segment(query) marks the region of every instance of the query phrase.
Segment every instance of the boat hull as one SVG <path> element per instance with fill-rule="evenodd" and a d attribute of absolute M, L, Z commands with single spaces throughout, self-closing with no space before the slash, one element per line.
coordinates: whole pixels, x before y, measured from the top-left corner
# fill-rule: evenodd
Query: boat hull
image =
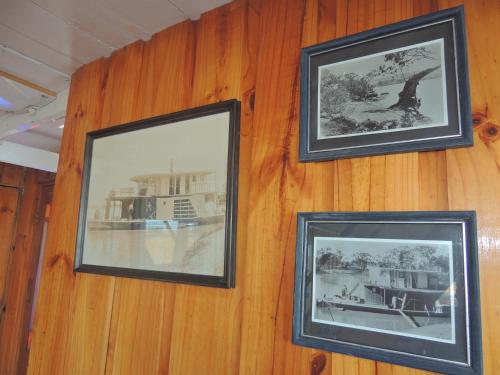
<path fill-rule="evenodd" d="M 225 215 L 218 215 L 214 216 L 180 219 L 158 220 L 138 220 L 116 221 L 100 221 L 90 220 L 88 223 L 88 229 L 91 230 L 163 230 L 167 229 L 172 230 L 185 227 L 206 225 L 224 222 Z"/>
<path fill-rule="evenodd" d="M 361 311 L 394 315 L 400 315 L 400 310 L 391 308 L 386 305 L 374 306 L 376 305 L 369 305 L 358 303 L 333 302 L 329 301 L 320 300 L 316 302 L 318 307 L 333 307 L 339 309 L 348 310 Z M 451 313 L 447 312 L 437 312 L 429 311 L 409 310 L 403 309 L 402 311 L 406 314 L 410 316 L 421 316 L 449 318 Z"/>

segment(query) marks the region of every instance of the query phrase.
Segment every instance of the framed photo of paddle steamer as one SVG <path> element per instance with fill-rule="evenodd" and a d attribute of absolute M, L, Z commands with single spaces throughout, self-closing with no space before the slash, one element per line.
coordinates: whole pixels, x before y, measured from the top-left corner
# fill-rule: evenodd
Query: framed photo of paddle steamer
<path fill-rule="evenodd" d="M 301 55 L 301 109 L 300 132 L 300 161 L 326 160 L 388 153 L 442 149 L 453 147 L 471 146 L 473 142 L 468 77 L 465 25 L 463 7 L 457 7 L 305 48 Z"/>
<path fill-rule="evenodd" d="M 299 213 L 296 261 L 293 338 L 295 344 L 449 374 L 481 374 L 481 333 L 475 212 L 373 212 L 355 213 Z"/>
<path fill-rule="evenodd" d="M 87 133 L 75 265 L 76 271 L 186 283 L 218 287 L 234 287 L 239 146 L 240 103 L 236 99 Z"/>

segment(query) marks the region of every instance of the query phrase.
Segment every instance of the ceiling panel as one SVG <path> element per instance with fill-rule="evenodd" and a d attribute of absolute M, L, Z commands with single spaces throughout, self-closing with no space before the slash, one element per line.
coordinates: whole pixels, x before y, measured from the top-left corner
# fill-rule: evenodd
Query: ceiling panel
<path fill-rule="evenodd" d="M 0 44 L 13 49 L 22 54 L 42 63 L 52 67 L 70 76 L 81 64 L 80 62 L 67 55 L 58 52 L 45 45 L 40 43 L 25 36 L 14 30 L 8 28 L 0 23 Z"/>
<path fill-rule="evenodd" d="M 36 122 L 39 126 L 32 129 L 35 132 L 39 133 L 48 137 L 56 138 L 60 138 L 64 129 L 60 126 L 64 126 L 64 122 L 65 118 L 64 116 L 59 116 L 61 117 L 43 121 Z"/>
<path fill-rule="evenodd" d="M 48 89 L 57 93 L 61 91 L 67 87 L 70 79 L 62 75 L 42 64 L 37 64 L 31 60 L 28 60 L 21 55 L 13 53 L 9 50 L 3 49 L 0 46 L 0 69 L 7 72 Z"/>
<path fill-rule="evenodd" d="M 202 0 L 204 1 L 196 0 L 169 0 L 174 4 L 189 18 L 194 20 L 199 18 L 201 14 L 206 12 L 211 9 L 215 8 L 230 2 L 230 0 Z"/>
<path fill-rule="evenodd" d="M 172 25 L 187 19 L 187 16 L 182 13 L 179 9 L 170 2 L 166 0 L 143 0 L 139 1 L 131 0 L 102 0 L 102 4 L 117 13 L 123 18 L 152 34 L 163 29 L 168 25 Z"/>
<path fill-rule="evenodd" d="M 25 0 L 2 0 L 2 6 L 0 14 L 0 24 L 25 36 L 62 54 L 69 56 L 81 63 L 86 63 L 102 56 L 107 56 L 114 48 L 100 41 L 87 32 L 80 29 L 59 18 L 35 4 Z"/>
<path fill-rule="evenodd" d="M 32 0 L 32 2 L 56 16 L 69 22 L 80 29 L 92 34 L 96 38 L 102 41 L 106 44 L 114 48 L 118 48 L 140 39 L 148 39 L 150 34 L 131 22 L 120 17 L 116 10 L 106 6 L 103 6 L 101 1 L 87 0 Z"/>

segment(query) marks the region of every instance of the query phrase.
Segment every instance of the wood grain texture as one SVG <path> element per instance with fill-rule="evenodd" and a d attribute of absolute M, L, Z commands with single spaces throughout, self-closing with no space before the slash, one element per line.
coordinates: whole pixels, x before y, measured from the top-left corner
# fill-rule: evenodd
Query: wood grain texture
<path fill-rule="evenodd" d="M 456 5 L 461 1 L 419 0 L 240 0 L 204 14 L 199 21 L 182 23 L 157 34 L 149 41 L 135 43 L 79 70 L 73 77 L 55 194 L 53 221 L 51 225 L 29 370 L 29 374 L 304 374 L 423 374 L 423 371 L 291 345 L 296 211 L 357 211 L 477 209 L 479 220 L 485 374 L 500 374 L 499 305 L 493 285 L 499 282 L 500 248 L 499 165 L 500 97 L 497 73 L 500 58 L 496 42 L 499 30 L 500 1 L 465 1 L 468 34 L 472 100 L 475 123 L 475 147 L 466 149 L 390 155 L 309 164 L 298 164 L 299 48 Z M 85 131 L 232 98 L 242 100 L 240 175 L 236 289 L 228 290 L 79 274 L 72 273 Z"/>
<path fill-rule="evenodd" d="M 26 168 L 19 166 L 11 164 L 0 162 L 0 184 L 3 185 L 21 188 L 24 186 L 24 177 L 26 172 Z"/>
<path fill-rule="evenodd" d="M 41 183 L 49 184 L 53 178 L 53 174 L 17 166 L 0 163 L 0 183 L 7 182 L 10 187 L 0 186 L 0 280 L 1 284 L 0 313 L 0 374 L 23 374 L 25 369 L 28 349 L 28 340 L 29 322 L 33 300 L 35 276 L 38 264 L 41 238 L 43 227 L 43 198 L 44 190 Z"/>
<path fill-rule="evenodd" d="M 138 280 L 116 279 L 114 294 L 113 307 L 107 355 L 106 374 L 116 374 L 131 373 L 144 374 L 165 373 L 168 363 L 170 347 L 171 323 L 175 286 L 163 283 Z M 108 112 L 111 124 L 115 124 L 135 120 L 157 114 L 176 111 L 184 108 L 185 95 L 182 88 L 185 71 L 190 78 L 191 70 L 184 67 L 191 64 L 191 58 L 184 59 L 185 52 L 191 50 L 192 28 L 191 23 L 183 23 L 173 28 L 169 34 L 161 33 L 155 36 L 152 43 L 137 45 L 134 51 L 127 51 L 127 64 L 119 69 L 114 69 L 110 79 L 120 83 L 118 90 L 108 93 L 118 104 L 103 109 Z M 179 58 L 166 65 L 161 53 L 162 49 L 169 50 L 174 49 L 179 52 Z M 118 109 L 123 105 L 134 109 L 123 117 Z M 179 97 L 166 97 L 164 92 L 170 92 L 175 89 Z M 119 56 L 113 56 L 112 64 L 120 64 L 123 58 Z M 140 103 L 153 103 L 144 107 Z M 125 89 L 132 84 L 133 90 Z M 123 82 L 123 76 L 128 79 Z"/>
<path fill-rule="evenodd" d="M 0 317 L 3 315 L 2 310 L 6 304 L 9 274 L 12 255 L 14 248 L 14 236 L 16 228 L 16 221 L 18 208 L 18 204 L 20 192 L 17 188 L 0 186 L 0 223 L 2 223 L 0 231 Z"/>
<path fill-rule="evenodd" d="M 106 355 L 99 351 L 97 355 L 91 349 L 99 347 L 99 343 L 104 341 L 107 346 L 107 337 L 102 336 L 102 329 L 94 341 L 92 325 L 96 324 L 96 332 L 103 313 L 96 313 L 97 321 L 74 320 L 77 292 L 76 278 L 73 272 L 73 262 L 82 167 L 85 133 L 98 124 L 102 113 L 102 89 L 106 85 L 108 62 L 102 59 L 81 68 L 73 77 L 67 109 L 66 123 L 61 146 L 59 163 L 54 193 L 52 216 L 47 239 L 42 279 L 37 307 L 33 345 L 37 348 L 39 339 L 43 350 L 33 350 L 30 355 L 28 373 L 32 372 L 40 374 L 65 373 L 65 366 L 71 367 L 70 359 L 75 360 L 79 365 L 71 370 L 81 373 L 93 373 L 87 371 L 104 369 Z M 81 340 L 70 334 L 73 324 L 87 327 L 91 330 L 85 330 Z M 97 288 L 105 288 L 114 281 L 103 277 Z M 75 358 L 78 354 L 70 345 L 71 341 L 79 347 L 80 359 Z M 97 307 L 101 312 L 107 305 L 99 303 Z M 65 356 L 59 357 L 50 353 L 65 352 Z M 78 282 L 78 290 L 87 287 Z M 81 312 L 89 314 L 95 310 L 89 309 Z M 98 279 L 97 275 L 86 278 Z M 44 342 L 51 342 L 46 346 Z"/>
<path fill-rule="evenodd" d="M 16 368 L 18 356 L 15 352 L 19 351 L 19 346 L 16 339 L 16 335 L 20 335 L 20 330 L 8 332 L 11 327 L 7 325 L 10 319 L 11 313 L 11 304 L 9 298 L 11 294 L 10 281 L 12 259 L 13 255 L 14 237 L 16 229 L 16 221 L 18 209 L 19 196 L 19 192 L 18 188 L 0 186 L 0 373 L 14 372 Z"/>

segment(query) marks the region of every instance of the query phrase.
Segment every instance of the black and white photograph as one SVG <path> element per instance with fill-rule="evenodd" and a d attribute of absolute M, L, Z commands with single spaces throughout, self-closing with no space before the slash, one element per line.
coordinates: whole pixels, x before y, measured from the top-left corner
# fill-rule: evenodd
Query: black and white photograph
<path fill-rule="evenodd" d="M 446 107 L 446 94 L 444 76 L 444 49 L 443 38 L 433 41 L 323 66 L 319 68 L 320 91 L 318 131 L 318 139 L 357 135 L 367 133 L 402 131 L 406 129 L 441 126 L 446 126 L 448 122 Z"/>
<path fill-rule="evenodd" d="M 481 374 L 481 329 L 477 251 L 476 216 L 473 211 L 417 211 L 413 212 L 311 212 L 298 214 L 293 324 L 292 338 L 293 344 L 448 374 Z"/>
<path fill-rule="evenodd" d="M 299 155 L 301 161 L 316 161 L 401 152 L 431 150 L 470 146 L 473 142 L 463 7 L 457 7 L 408 20 L 304 48 L 301 54 L 301 105 Z"/>
<path fill-rule="evenodd" d="M 313 280 L 313 321 L 356 328 L 452 343 L 454 342 L 454 301 L 453 266 L 451 262 L 452 246 L 451 241 L 438 241 L 315 237 Z"/>
<path fill-rule="evenodd" d="M 118 133 L 108 132 L 91 134 L 88 148 L 87 179 L 82 198 L 80 233 L 77 261 L 77 268 L 97 270 L 101 267 L 110 267 L 126 275 L 128 271 L 149 277 L 169 280 L 169 275 L 198 275 L 219 284 L 228 280 L 228 267 L 232 256 L 234 211 L 232 207 L 235 200 L 234 181 L 238 174 L 235 156 L 235 128 L 236 105 L 231 102 L 208 107 L 194 112 L 160 118 L 138 124 L 138 128 L 128 131 L 121 131 L 124 127 L 117 127 Z"/>

